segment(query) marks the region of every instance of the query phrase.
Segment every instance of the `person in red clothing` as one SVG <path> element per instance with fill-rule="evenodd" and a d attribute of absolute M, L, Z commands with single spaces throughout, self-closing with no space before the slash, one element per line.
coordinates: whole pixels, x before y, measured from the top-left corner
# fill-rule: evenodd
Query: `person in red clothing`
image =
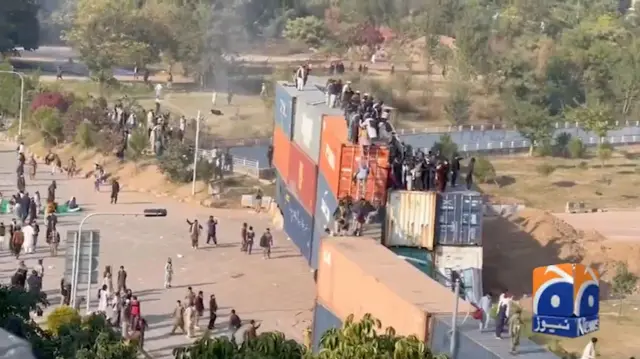
<path fill-rule="evenodd" d="M 138 321 L 140 317 L 141 312 L 140 307 L 140 303 L 136 296 L 133 296 L 131 300 L 130 306 L 131 320 L 131 327 L 133 328 L 137 328 Z"/>

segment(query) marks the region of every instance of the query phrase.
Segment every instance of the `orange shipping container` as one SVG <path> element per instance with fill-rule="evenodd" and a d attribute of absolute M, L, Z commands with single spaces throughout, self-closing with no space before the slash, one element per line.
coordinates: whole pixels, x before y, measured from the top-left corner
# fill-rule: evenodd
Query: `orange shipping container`
<path fill-rule="evenodd" d="M 328 309 L 343 320 L 352 313 L 358 319 L 368 312 L 382 322 L 383 327 L 394 327 L 399 335 L 415 335 L 426 343 L 429 339 L 429 325 L 431 315 L 452 313 L 454 305 L 455 297 L 451 290 L 425 275 L 409 263 L 399 258 L 392 252 L 372 239 L 357 237 L 341 237 L 337 239 L 323 239 L 320 251 L 317 278 L 317 296 L 320 301 L 326 304 Z M 458 312 L 462 314 L 474 311 L 473 305 L 460 299 Z"/>
<path fill-rule="evenodd" d="M 289 164 L 290 150 L 291 144 L 287 136 L 280 127 L 274 125 L 273 144 L 274 149 L 273 158 L 273 166 L 277 169 L 285 183 L 288 180 L 289 174 Z"/>
<path fill-rule="evenodd" d="M 368 153 L 363 154 L 361 146 L 347 144 L 347 126 L 343 116 L 324 116 L 321 138 L 321 147 L 319 161 L 319 169 L 327 181 L 332 192 L 339 198 L 349 195 L 353 197 L 363 197 L 373 202 L 378 199 L 381 204 L 385 204 L 389 169 L 388 163 L 389 151 L 386 146 L 376 146 Z M 357 172 L 362 158 L 368 161 L 369 169 L 369 176 L 364 193 L 359 189 L 357 183 L 353 182 L 353 177 Z"/>

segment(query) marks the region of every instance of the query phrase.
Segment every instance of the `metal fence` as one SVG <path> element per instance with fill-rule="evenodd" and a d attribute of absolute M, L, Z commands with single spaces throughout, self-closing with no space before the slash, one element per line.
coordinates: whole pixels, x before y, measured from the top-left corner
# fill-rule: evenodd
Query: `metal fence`
<path fill-rule="evenodd" d="M 230 172 L 242 174 L 258 179 L 265 179 L 270 178 L 270 174 L 272 173 L 272 169 L 267 167 L 261 167 L 259 162 L 236 156 L 232 156 L 232 160 L 231 167 L 227 170 Z M 206 149 L 200 149 L 200 157 L 204 159 L 211 160 L 212 158 L 211 151 Z"/>
<path fill-rule="evenodd" d="M 505 124 L 483 124 L 475 125 L 471 125 L 447 126 L 439 126 L 422 128 L 398 129 L 396 131 L 398 135 L 404 135 L 426 133 L 444 133 L 472 131 L 480 132 L 487 131 L 516 131 L 518 130 L 516 126 Z M 579 129 L 583 128 L 578 123 L 570 122 L 557 122 L 553 125 L 556 130 L 563 129 Z M 640 121 L 616 121 L 615 127 L 621 129 L 629 127 L 640 127 Z"/>

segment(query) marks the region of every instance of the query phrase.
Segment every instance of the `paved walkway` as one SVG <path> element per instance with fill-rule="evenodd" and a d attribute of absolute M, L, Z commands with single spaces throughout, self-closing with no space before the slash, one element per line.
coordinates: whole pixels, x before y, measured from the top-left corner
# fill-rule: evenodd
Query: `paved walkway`
<path fill-rule="evenodd" d="M 37 190 L 46 198 L 46 189 L 53 178 L 58 182 L 57 202 L 64 202 L 74 195 L 85 210 L 82 214 L 60 217 L 61 236 L 66 239 L 66 230 L 75 230 L 84 215 L 95 212 L 136 212 L 146 208 L 167 208 L 169 215 L 165 218 L 123 217 L 93 217 L 86 222 L 84 229 L 101 230 L 100 269 L 109 264 L 116 269 L 122 264 L 128 272 L 128 284 L 141 299 L 142 312 L 150 324 L 144 348 L 155 358 L 172 358 L 171 349 L 189 342 L 183 335 L 168 335 L 172 322 L 170 314 L 177 300 L 184 299 L 188 285 L 196 291 L 203 290 L 206 299 L 215 292 L 219 306 L 216 334 L 225 333 L 229 311 L 234 308 L 243 320 L 255 319 L 263 322 L 261 330 L 276 330 L 284 332 L 286 336 L 301 341 L 303 330 L 310 322 L 315 291 L 312 276 L 305 262 L 282 232 L 274 231 L 275 243 L 272 260 L 263 260 L 259 251 L 250 256 L 240 252 L 238 242 L 241 223 L 248 221 L 260 235 L 269 225 L 266 215 L 257 215 L 247 210 L 221 210 L 196 207 L 123 189 L 119 204 L 110 206 L 108 188 L 99 193 L 93 191 L 91 180 L 82 178 L 68 180 L 61 175 L 51 176 L 41 164 L 36 180 L 27 182 L 27 191 L 33 193 Z M 45 242 L 41 239 L 35 254 L 21 256 L 31 268 L 39 258 L 44 258 L 45 269 L 44 288 L 55 303 L 59 303 L 58 287 L 64 269 L 63 252 L 57 258 L 49 258 Z M 210 215 L 216 216 L 220 222 L 218 230 L 219 247 L 207 246 L 202 241 L 200 250 L 191 250 L 188 238 L 186 219 L 198 218 L 203 223 Z M 15 175 L 16 157 L 13 146 L 0 143 L 0 190 L 6 198 L 15 192 Z M 0 253 L 0 281 L 7 283 L 18 262 L 3 249 Z M 168 256 L 172 258 L 175 271 L 173 289 L 163 289 L 163 267 Z M 10 215 L 1 215 L 0 219 L 6 224 L 12 219 Z M 90 294 L 95 298 L 98 288 L 93 288 Z M 205 317 L 200 324 L 205 327 L 209 317 Z M 85 297 L 86 291 L 78 294 Z"/>

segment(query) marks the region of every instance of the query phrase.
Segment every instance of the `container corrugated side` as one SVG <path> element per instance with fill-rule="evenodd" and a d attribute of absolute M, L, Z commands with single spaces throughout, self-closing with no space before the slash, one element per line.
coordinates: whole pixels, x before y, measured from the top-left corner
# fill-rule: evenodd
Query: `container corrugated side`
<path fill-rule="evenodd" d="M 329 237 L 325 230 L 327 228 L 331 230 L 333 229 L 333 214 L 337 207 L 338 203 L 334 193 L 330 189 L 324 176 L 319 172 L 317 182 L 316 205 L 314 217 L 314 230 L 311 260 L 310 266 L 314 269 L 318 269 L 318 253 L 320 249 L 320 244 L 323 238 Z"/>
<path fill-rule="evenodd" d="M 438 194 L 437 215 L 436 229 L 435 232 L 437 244 L 446 245 L 455 245 L 466 246 L 481 245 L 482 241 L 482 222 L 484 214 L 484 208 L 482 195 L 480 193 L 471 191 L 463 191 L 459 192 L 447 192 Z"/>
<path fill-rule="evenodd" d="M 343 322 L 320 302 L 316 302 L 314 310 L 312 337 L 312 348 L 314 353 L 318 353 L 322 337 L 326 331 L 336 328 L 336 329 L 341 328 Z"/>
<path fill-rule="evenodd" d="M 428 337 L 429 316 L 436 313 L 448 313 L 452 311 L 453 293 L 419 271 L 410 264 L 399 258 L 392 252 L 372 239 L 357 237 L 340 237 L 336 238 L 327 238 L 322 241 L 319 256 L 319 267 L 317 275 L 317 296 L 337 316 L 344 318 L 353 313 L 357 320 L 368 312 L 381 321 L 384 327 L 393 326 L 399 335 L 415 335 L 420 339 L 426 341 Z M 472 311 L 474 307 L 462 300 L 459 307 L 460 314 Z"/>
<path fill-rule="evenodd" d="M 291 87 L 295 88 L 295 85 L 284 82 L 278 82 L 275 86 L 274 115 L 275 124 L 285 133 L 287 139 L 290 141 L 293 135 L 293 121 L 295 114 L 295 108 L 296 98 L 290 94 Z"/>
<path fill-rule="evenodd" d="M 313 216 L 315 211 L 317 182 L 318 174 L 318 167 L 303 151 L 297 144 L 293 143 L 290 148 L 289 157 L 289 176 L 286 181 L 288 188 L 298 199 L 308 213 Z"/>
<path fill-rule="evenodd" d="M 341 199 L 347 196 L 355 198 L 364 198 L 370 202 L 382 205 L 386 202 L 389 174 L 389 149 L 385 146 L 371 146 L 367 153 L 363 153 L 362 146 L 343 145 L 340 154 L 340 168 L 338 185 L 337 198 Z M 365 182 L 364 188 L 352 179 L 358 172 L 361 161 L 365 161 L 369 169 L 369 173 Z M 328 179 L 329 184 L 332 182 Z"/>
<path fill-rule="evenodd" d="M 286 190 L 286 185 L 282 179 L 281 175 L 279 173 L 277 169 L 275 172 L 275 199 L 276 203 L 280 209 L 281 210 L 281 212 L 284 207 L 284 201 Z"/>
<path fill-rule="evenodd" d="M 294 197 L 288 189 L 285 189 L 284 207 L 282 210 L 284 222 L 283 224 L 284 230 L 288 237 L 296 246 L 302 255 L 306 260 L 308 264 L 310 260 L 313 232 L 313 218 L 304 208 L 297 198 Z"/>
<path fill-rule="evenodd" d="M 289 176 L 289 162 L 291 146 L 291 143 L 282 129 L 276 126 L 274 127 L 272 144 L 273 144 L 274 149 L 272 165 L 278 170 L 281 176 L 282 180 L 286 182 Z"/>
<path fill-rule="evenodd" d="M 385 229 L 382 244 L 388 247 L 395 246 L 414 247 L 425 248 L 432 251 L 434 247 L 437 196 L 434 192 L 418 191 L 393 191 L 389 193 L 386 209 Z"/>

